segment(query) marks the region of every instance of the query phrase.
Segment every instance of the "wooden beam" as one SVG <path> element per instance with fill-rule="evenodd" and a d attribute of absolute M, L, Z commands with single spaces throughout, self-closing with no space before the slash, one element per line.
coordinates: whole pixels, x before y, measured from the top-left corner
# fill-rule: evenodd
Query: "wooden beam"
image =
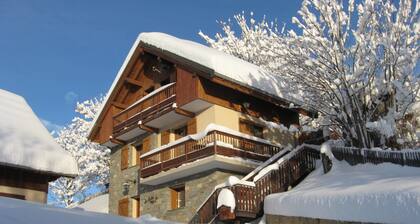
<path fill-rule="evenodd" d="M 142 83 L 140 81 L 130 78 L 126 78 L 125 81 L 127 83 L 135 86 L 142 87 Z"/>
<path fill-rule="evenodd" d="M 138 125 L 139 128 L 149 132 L 158 133 L 159 131 L 159 129 L 152 127 L 141 124 Z"/>
<path fill-rule="evenodd" d="M 125 104 L 118 102 L 114 101 L 113 100 L 112 105 L 120 109 L 124 109 L 123 110 L 127 108 L 129 106 Z"/>
<path fill-rule="evenodd" d="M 188 117 L 193 118 L 195 117 L 195 113 L 179 108 L 175 108 L 175 112 L 180 115 L 182 115 Z"/>
<path fill-rule="evenodd" d="M 109 140 L 113 143 L 116 144 L 121 145 L 125 145 L 128 144 L 124 141 L 116 139 L 111 136 Z"/>

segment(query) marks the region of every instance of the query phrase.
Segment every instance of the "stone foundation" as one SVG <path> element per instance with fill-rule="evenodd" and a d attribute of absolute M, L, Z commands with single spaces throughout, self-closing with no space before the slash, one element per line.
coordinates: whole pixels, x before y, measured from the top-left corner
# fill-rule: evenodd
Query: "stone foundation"
<path fill-rule="evenodd" d="M 241 178 L 242 174 L 233 173 L 229 171 L 219 170 L 211 170 L 199 174 L 155 186 L 140 186 L 140 192 L 141 214 L 150 214 L 161 219 L 175 221 L 184 223 L 189 221 L 195 213 L 197 208 L 203 203 L 214 189 L 215 186 L 226 181 L 227 178 L 232 175 Z M 171 203 L 170 186 L 185 185 L 185 207 L 171 210 Z"/>

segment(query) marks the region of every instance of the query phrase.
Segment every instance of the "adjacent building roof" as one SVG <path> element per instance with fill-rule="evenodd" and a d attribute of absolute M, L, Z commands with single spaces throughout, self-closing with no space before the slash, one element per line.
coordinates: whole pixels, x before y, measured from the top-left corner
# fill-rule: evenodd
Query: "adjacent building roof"
<path fill-rule="evenodd" d="M 78 168 L 75 160 L 69 153 L 59 146 L 32 110 L 23 97 L 7 91 L 0 89 L 0 165 L 12 166 L 66 176 L 75 176 L 78 172 Z"/>
<path fill-rule="evenodd" d="M 270 73 L 253 64 L 236 57 L 220 51 L 192 41 L 177 38 L 167 34 L 155 32 L 149 33 L 141 33 L 135 42 L 118 73 L 105 99 L 105 102 L 100 111 L 92 123 L 90 134 L 92 132 L 97 120 L 101 117 L 106 103 L 113 93 L 125 69 L 134 53 L 139 46 L 147 48 L 157 49 L 162 53 L 182 59 L 190 64 L 199 65 L 212 75 L 220 77 L 238 84 L 258 91 L 269 96 L 280 99 L 286 102 L 294 102 L 299 104 L 300 96 L 292 93 L 289 89 L 288 85 L 282 76 Z"/>

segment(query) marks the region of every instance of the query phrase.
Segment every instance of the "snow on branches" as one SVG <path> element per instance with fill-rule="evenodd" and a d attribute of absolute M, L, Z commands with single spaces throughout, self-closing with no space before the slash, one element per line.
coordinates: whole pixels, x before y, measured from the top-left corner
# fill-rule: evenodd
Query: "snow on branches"
<path fill-rule="evenodd" d="M 101 190 L 105 190 L 105 186 L 109 181 L 109 166 L 110 150 L 96 143 L 92 142 L 87 139 L 87 135 L 92 121 L 95 115 L 98 111 L 103 101 L 103 98 L 95 99 L 85 101 L 81 103 L 77 103 L 76 111 L 80 116 L 75 117 L 69 125 L 60 131 L 56 140 L 62 147 L 71 153 L 78 163 L 79 171 L 79 176 L 73 179 L 69 178 L 60 178 L 50 184 L 50 188 L 51 192 L 56 199 L 58 205 L 66 207 L 72 204 L 82 201 L 85 197 L 89 195 L 89 191 L 93 188 Z"/>
<path fill-rule="evenodd" d="M 240 36 L 236 36 L 230 24 L 222 23 L 224 34 L 217 34 L 215 40 L 201 33 L 200 34 L 211 46 L 255 63 L 284 77 L 290 84 L 290 90 L 303 92 L 303 105 L 316 111 L 328 120 L 330 127 L 337 127 L 336 133 L 341 133 L 342 138 L 350 144 L 362 147 L 385 146 L 393 147 L 410 146 L 419 141 L 418 136 L 406 133 L 407 130 L 415 130 L 413 123 L 407 122 L 407 116 L 414 111 L 412 107 L 419 100 L 419 76 L 418 69 L 419 49 L 418 45 L 420 28 L 419 21 L 419 1 L 412 5 L 412 0 L 401 0 L 397 5 L 389 0 L 364 0 L 357 4 L 352 0 L 347 1 L 331 0 L 304 0 L 298 14 L 298 18 L 293 17 L 292 21 L 299 29 L 279 32 L 275 26 L 269 26 L 265 19 L 257 24 L 252 17 L 249 26 L 243 14 L 234 16 L 242 32 Z"/>

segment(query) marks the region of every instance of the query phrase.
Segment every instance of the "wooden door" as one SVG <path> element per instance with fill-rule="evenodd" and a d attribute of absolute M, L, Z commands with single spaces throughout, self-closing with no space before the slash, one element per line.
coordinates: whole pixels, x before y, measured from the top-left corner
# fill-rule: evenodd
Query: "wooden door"
<path fill-rule="evenodd" d="M 129 200 L 128 198 L 124 198 L 124 199 L 119 200 L 118 207 L 118 215 L 123 216 L 124 216 L 128 217 L 129 215 Z"/>

